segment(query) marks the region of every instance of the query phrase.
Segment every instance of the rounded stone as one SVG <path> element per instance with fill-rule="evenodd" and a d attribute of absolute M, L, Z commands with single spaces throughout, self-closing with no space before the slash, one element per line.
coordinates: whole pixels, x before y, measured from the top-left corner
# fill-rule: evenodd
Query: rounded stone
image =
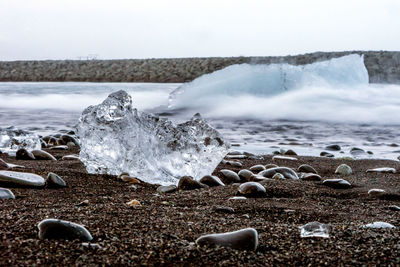
<path fill-rule="evenodd" d="M 62 160 L 80 160 L 79 157 L 79 155 L 76 155 L 72 154 L 70 155 L 66 155 L 62 157 Z"/>
<path fill-rule="evenodd" d="M 351 184 L 347 181 L 343 179 L 327 179 L 323 181 L 323 185 L 325 185 L 329 187 L 340 189 L 346 189 L 351 187 Z"/>
<path fill-rule="evenodd" d="M 292 157 L 277 155 L 275 156 L 273 156 L 272 160 L 274 161 L 281 160 L 285 160 L 296 161 L 299 159 Z"/>
<path fill-rule="evenodd" d="M 35 156 L 30 152 L 24 148 L 21 148 L 17 150 L 16 155 L 16 159 L 19 160 L 35 160 Z"/>
<path fill-rule="evenodd" d="M 244 181 L 251 181 L 251 177 L 255 174 L 251 171 L 246 169 L 243 169 L 238 172 L 238 176 Z"/>
<path fill-rule="evenodd" d="M 295 156 L 297 156 L 297 154 L 294 150 L 290 149 L 286 151 L 285 151 L 284 155 Z"/>
<path fill-rule="evenodd" d="M 272 178 L 273 179 L 279 179 L 277 180 L 281 179 L 285 179 L 284 175 L 280 173 L 277 173 L 273 175 Z"/>
<path fill-rule="evenodd" d="M 235 213 L 234 209 L 230 207 L 222 206 L 218 206 L 214 208 L 215 212 L 222 213 L 226 213 L 231 214 Z"/>
<path fill-rule="evenodd" d="M 369 169 L 365 172 L 369 173 L 371 172 L 384 173 L 396 173 L 396 169 L 394 168 L 386 167 L 383 167 L 379 168 Z"/>
<path fill-rule="evenodd" d="M 61 177 L 54 173 L 50 172 L 47 177 L 47 184 L 51 187 L 60 187 L 58 188 L 66 187 L 67 185 L 66 183 Z"/>
<path fill-rule="evenodd" d="M 322 179 L 320 175 L 313 173 L 303 173 L 300 178 L 301 180 L 308 181 L 321 181 Z"/>
<path fill-rule="evenodd" d="M 4 170 L 9 168 L 8 164 L 3 160 L 0 158 L 0 170 Z"/>
<path fill-rule="evenodd" d="M 335 174 L 344 175 L 348 175 L 352 174 L 352 170 L 351 167 L 346 164 L 343 164 L 339 165 L 335 171 Z"/>
<path fill-rule="evenodd" d="M 258 235 L 257 231 L 253 228 L 248 228 L 237 231 L 224 233 L 214 234 L 210 234 L 199 237 L 196 241 L 196 244 L 203 246 L 205 245 L 212 246 L 230 247 L 230 248 L 238 250 L 256 250 L 258 245 Z"/>
<path fill-rule="evenodd" d="M 67 150 L 70 148 L 66 145 L 56 145 L 58 146 L 54 146 L 49 149 L 53 150 Z"/>
<path fill-rule="evenodd" d="M 45 219 L 38 224 L 39 232 L 39 239 L 60 239 L 73 240 L 78 239 L 82 241 L 90 241 L 93 239 L 91 235 L 87 229 L 83 226 L 72 222 L 56 219 Z"/>
<path fill-rule="evenodd" d="M 231 170 L 224 169 L 220 171 L 223 174 L 224 178 L 224 182 L 228 184 L 232 183 L 239 182 L 241 181 L 240 176 L 239 178 L 238 174 Z"/>
<path fill-rule="evenodd" d="M 333 145 L 329 145 L 325 147 L 326 150 L 335 151 L 340 151 L 341 149 L 341 147 L 340 146 L 336 144 L 331 144 Z"/>
<path fill-rule="evenodd" d="M 177 186 L 173 185 L 168 185 L 166 186 L 160 186 L 157 188 L 157 192 L 162 193 L 172 193 L 177 191 Z"/>
<path fill-rule="evenodd" d="M 279 167 L 278 165 L 270 163 L 270 164 L 265 165 L 265 168 L 268 169 Z"/>
<path fill-rule="evenodd" d="M 40 187 L 44 186 L 45 182 L 44 178 L 38 175 L 30 173 L 17 172 L 11 171 L 0 171 L 0 182 L 10 183 L 10 184 L 26 186 Z"/>
<path fill-rule="evenodd" d="M 266 190 L 260 183 L 256 182 L 247 182 L 240 185 L 238 191 L 241 195 L 243 195 L 247 197 L 261 197 L 265 196 L 266 192 Z"/>
<path fill-rule="evenodd" d="M 15 199 L 15 197 L 11 190 L 4 188 L 0 188 L 0 199 Z"/>
<path fill-rule="evenodd" d="M 225 186 L 225 185 L 217 176 L 205 175 L 199 181 L 200 183 L 205 184 L 211 187 L 220 186 Z"/>
<path fill-rule="evenodd" d="M 264 165 L 255 165 L 249 168 L 250 170 L 251 171 L 255 173 L 261 172 L 262 171 L 266 169 Z"/>
<path fill-rule="evenodd" d="M 385 190 L 381 189 L 371 189 L 368 191 L 368 195 L 373 196 L 380 196 L 385 194 L 386 193 Z"/>
<path fill-rule="evenodd" d="M 285 167 L 274 167 L 276 168 L 271 168 L 261 172 L 258 174 L 268 178 L 272 178 L 276 173 L 280 173 L 281 174 L 287 179 L 289 179 L 298 180 L 299 178 L 295 171 L 292 170 L 292 169 Z"/>
<path fill-rule="evenodd" d="M 181 177 L 178 183 L 178 189 L 181 190 L 189 190 L 200 189 L 204 187 L 201 183 L 195 180 L 190 176 L 184 176 L 182 177 Z"/>
<path fill-rule="evenodd" d="M 317 171 L 311 166 L 307 164 L 303 164 L 299 166 L 297 170 L 298 172 L 311 173 L 317 174 Z"/>
<path fill-rule="evenodd" d="M 325 157 L 334 157 L 334 155 L 328 152 L 324 151 L 323 150 L 320 154 L 320 156 Z"/>
<path fill-rule="evenodd" d="M 42 150 L 33 150 L 32 153 L 38 161 L 39 160 L 48 160 L 57 161 L 57 160 L 54 156 L 47 152 Z"/>

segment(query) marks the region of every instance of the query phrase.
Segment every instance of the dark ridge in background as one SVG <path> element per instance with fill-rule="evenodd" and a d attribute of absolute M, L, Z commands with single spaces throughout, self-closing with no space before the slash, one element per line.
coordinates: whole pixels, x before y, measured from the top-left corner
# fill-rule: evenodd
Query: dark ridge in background
<path fill-rule="evenodd" d="M 368 70 L 371 83 L 389 83 L 400 84 L 400 52 L 374 51 L 347 51 L 345 52 L 317 52 L 303 55 L 274 57 L 226 57 L 192 58 L 150 59 L 101 60 L 56 60 L 34 61 L 12 61 L 0 62 L 0 81 L 53 81 L 62 82 L 66 81 L 83 82 L 158 82 L 163 83 L 174 82 L 178 83 L 190 81 L 204 74 L 213 72 L 233 64 L 249 63 L 253 64 L 286 63 L 297 65 L 301 65 L 357 53 L 364 55 L 365 64 Z"/>

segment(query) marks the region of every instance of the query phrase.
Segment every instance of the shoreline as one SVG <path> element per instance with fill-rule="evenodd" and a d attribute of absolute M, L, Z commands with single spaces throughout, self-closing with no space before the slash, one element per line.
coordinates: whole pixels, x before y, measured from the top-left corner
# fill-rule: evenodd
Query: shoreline
<path fill-rule="evenodd" d="M 66 151 L 44 150 L 53 154 L 59 161 L 19 160 L 0 153 L 0 157 L 7 162 L 26 166 L 25 172 L 32 172 L 46 177 L 48 172 L 58 173 L 67 183 L 68 187 L 59 189 L 45 188 L 41 189 L 11 188 L 17 199 L 12 200 L 0 200 L 0 219 L 2 227 L 0 238 L 0 265 L 88 265 L 101 264 L 114 265 L 119 264 L 140 265 L 238 265 L 327 265 L 335 266 L 367 264 L 372 265 L 383 265 L 400 264 L 400 252 L 398 245 L 400 233 L 397 229 L 376 230 L 362 228 L 362 225 L 376 221 L 385 221 L 399 227 L 398 211 L 388 210 L 389 205 L 400 205 L 400 183 L 399 174 L 383 173 L 365 173 L 367 169 L 379 167 L 392 167 L 399 171 L 399 162 L 384 160 L 342 160 L 318 157 L 295 156 L 298 161 L 272 161 L 272 155 L 267 155 L 260 159 L 239 159 L 243 167 L 234 167 L 220 163 L 213 173 L 222 178 L 220 169 L 229 169 L 236 171 L 258 164 L 276 164 L 297 169 L 299 165 L 306 163 L 314 167 L 323 179 L 340 177 L 349 181 L 353 186 L 348 189 L 335 189 L 324 186 L 321 182 L 284 180 L 273 180 L 263 183 L 268 195 L 263 198 L 250 198 L 244 201 L 227 199 L 237 194 L 237 184 L 164 194 L 156 192 L 157 186 L 145 183 L 134 184 L 138 189 L 132 188 L 115 176 L 87 174 L 81 162 L 59 160 L 64 155 L 78 153 L 78 149 L 74 148 Z M 38 240 L 37 223 L 46 218 L 57 218 L 83 224 L 94 237 L 93 243 L 98 244 L 100 248 L 84 247 L 79 241 L 49 240 Z M 241 251 L 220 247 L 201 247 L 192 243 L 203 234 L 238 230 L 252 226 L 259 233 L 259 245 L 256 251 Z M 329 238 L 301 238 L 298 227 L 312 221 L 331 224 L 332 228 Z M 345 177 L 333 173 L 340 163 L 347 163 L 353 170 L 353 174 Z M 366 193 L 373 188 L 385 189 L 388 194 L 384 197 L 372 197 Z M 235 211 L 230 214 L 215 211 L 218 206 L 232 207 Z M 130 208 L 125 203 L 136 198 L 142 205 Z M 88 200 L 88 206 L 76 206 L 84 200 Z"/>
<path fill-rule="evenodd" d="M 53 60 L 31 61 L 0 61 L 0 81 L 63 82 L 67 81 L 84 82 L 145 82 L 168 83 L 181 83 L 190 81 L 202 75 L 216 71 L 231 65 L 244 63 L 255 64 L 287 63 L 295 65 L 303 65 L 351 54 L 364 54 L 364 59 L 370 78 L 370 83 L 389 83 L 400 84 L 400 52 L 378 51 L 347 51 L 343 52 L 319 52 L 290 56 L 262 57 L 225 57 L 146 59 L 100 60 Z"/>

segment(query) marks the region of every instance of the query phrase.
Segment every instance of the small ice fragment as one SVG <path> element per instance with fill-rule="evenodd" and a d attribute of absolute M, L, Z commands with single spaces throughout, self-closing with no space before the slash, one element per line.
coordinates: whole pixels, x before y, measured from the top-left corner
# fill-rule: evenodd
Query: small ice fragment
<path fill-rule="evenodd" d="M 300 235 L 302 238 L 309 237 L 316 237 L 329 238 L 329 232 L 330 226 L 326 224 L 324 224 L 317 222 L 310 222 L 300 227 Z"/>
<path fill-rule="evenodd" d="M 375 222 L 368 224 L 364 225 L 364 228 L 368 228 L 381 229 L 389 229 L 396 228 L 395 226 L 389 223 L 383 222 L 381 222 L 377 221 L 379 222 Z"/>
<path fill-rule="evenodd" d="M 29 131 L 19 130 L 13 127 L 8 127 L 10 128 L 0 129 L 0 152 L 7 153 L 11 155 L 15 155 L 16 151 L 21 148 L 27 149 L 28 151 L 41 148 L 41 145 L 39 136 Z"/>

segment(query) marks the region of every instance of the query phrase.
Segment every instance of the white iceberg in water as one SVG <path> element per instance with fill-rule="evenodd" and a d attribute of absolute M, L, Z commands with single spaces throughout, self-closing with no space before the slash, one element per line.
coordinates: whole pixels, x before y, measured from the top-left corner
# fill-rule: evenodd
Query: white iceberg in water
<path fill-rule="evenodd" d="M 41 144 L 40 139 L 38 135 L 31 132 L 17 129 L 13 127 L 2 129 L 0 127 L 0 152 L 7 153 L 11 155 L 15 155 L 16 151 L 20 148 L 24 148 L 28 150 L 36 150 L 41 149 Z"/>
<path fill-rule="evenodd" d="M 191 120 L 175 126 L 171 121 L 139 111 L 132 107 L 132 98 L 124 91 L 119 91 L 109 95 L 101 104 L 89 107 L 84 110 L 79 120 L 77 131 L 81 144 L 80 158 L 86 167 L 89 173 L 105 173 L 117 175 L 123 172 L 128 172 L 132 175 L 140 178 L 149 183 L 165 184 L 176 183 L 181 176 L 190 175 L 197 179 L 212 172 L 226 154 L 229 146 L 217 131 L 205 122 L 199 115 L 195 115 Z"/>
<path fill-rule="evenodd" d="M 278 95 L 288 91 L 292 91 L 309 87 L 342 87 L 340 86 L 350 87 L 358 85 L 366 85 L 370 82 L 367 70 L 364 64 L 364 57 L 357 54 L 353 54 L 328 60 L 305 65 L 296 66 L 285 63 L 281 64 L 259 64 L 255 65 L 247 64 L 242 64 L 232 65 L 212 73 L 203 75 L 188 83 L 186 83 L 176 89 L 170 94 L 169 107 L 175 109 L 207 106 L 211 101 L 215 106 L 215 100 L 221 97 L 232 96 L 251 95 L 261 97 L 269 97 Z"/>

